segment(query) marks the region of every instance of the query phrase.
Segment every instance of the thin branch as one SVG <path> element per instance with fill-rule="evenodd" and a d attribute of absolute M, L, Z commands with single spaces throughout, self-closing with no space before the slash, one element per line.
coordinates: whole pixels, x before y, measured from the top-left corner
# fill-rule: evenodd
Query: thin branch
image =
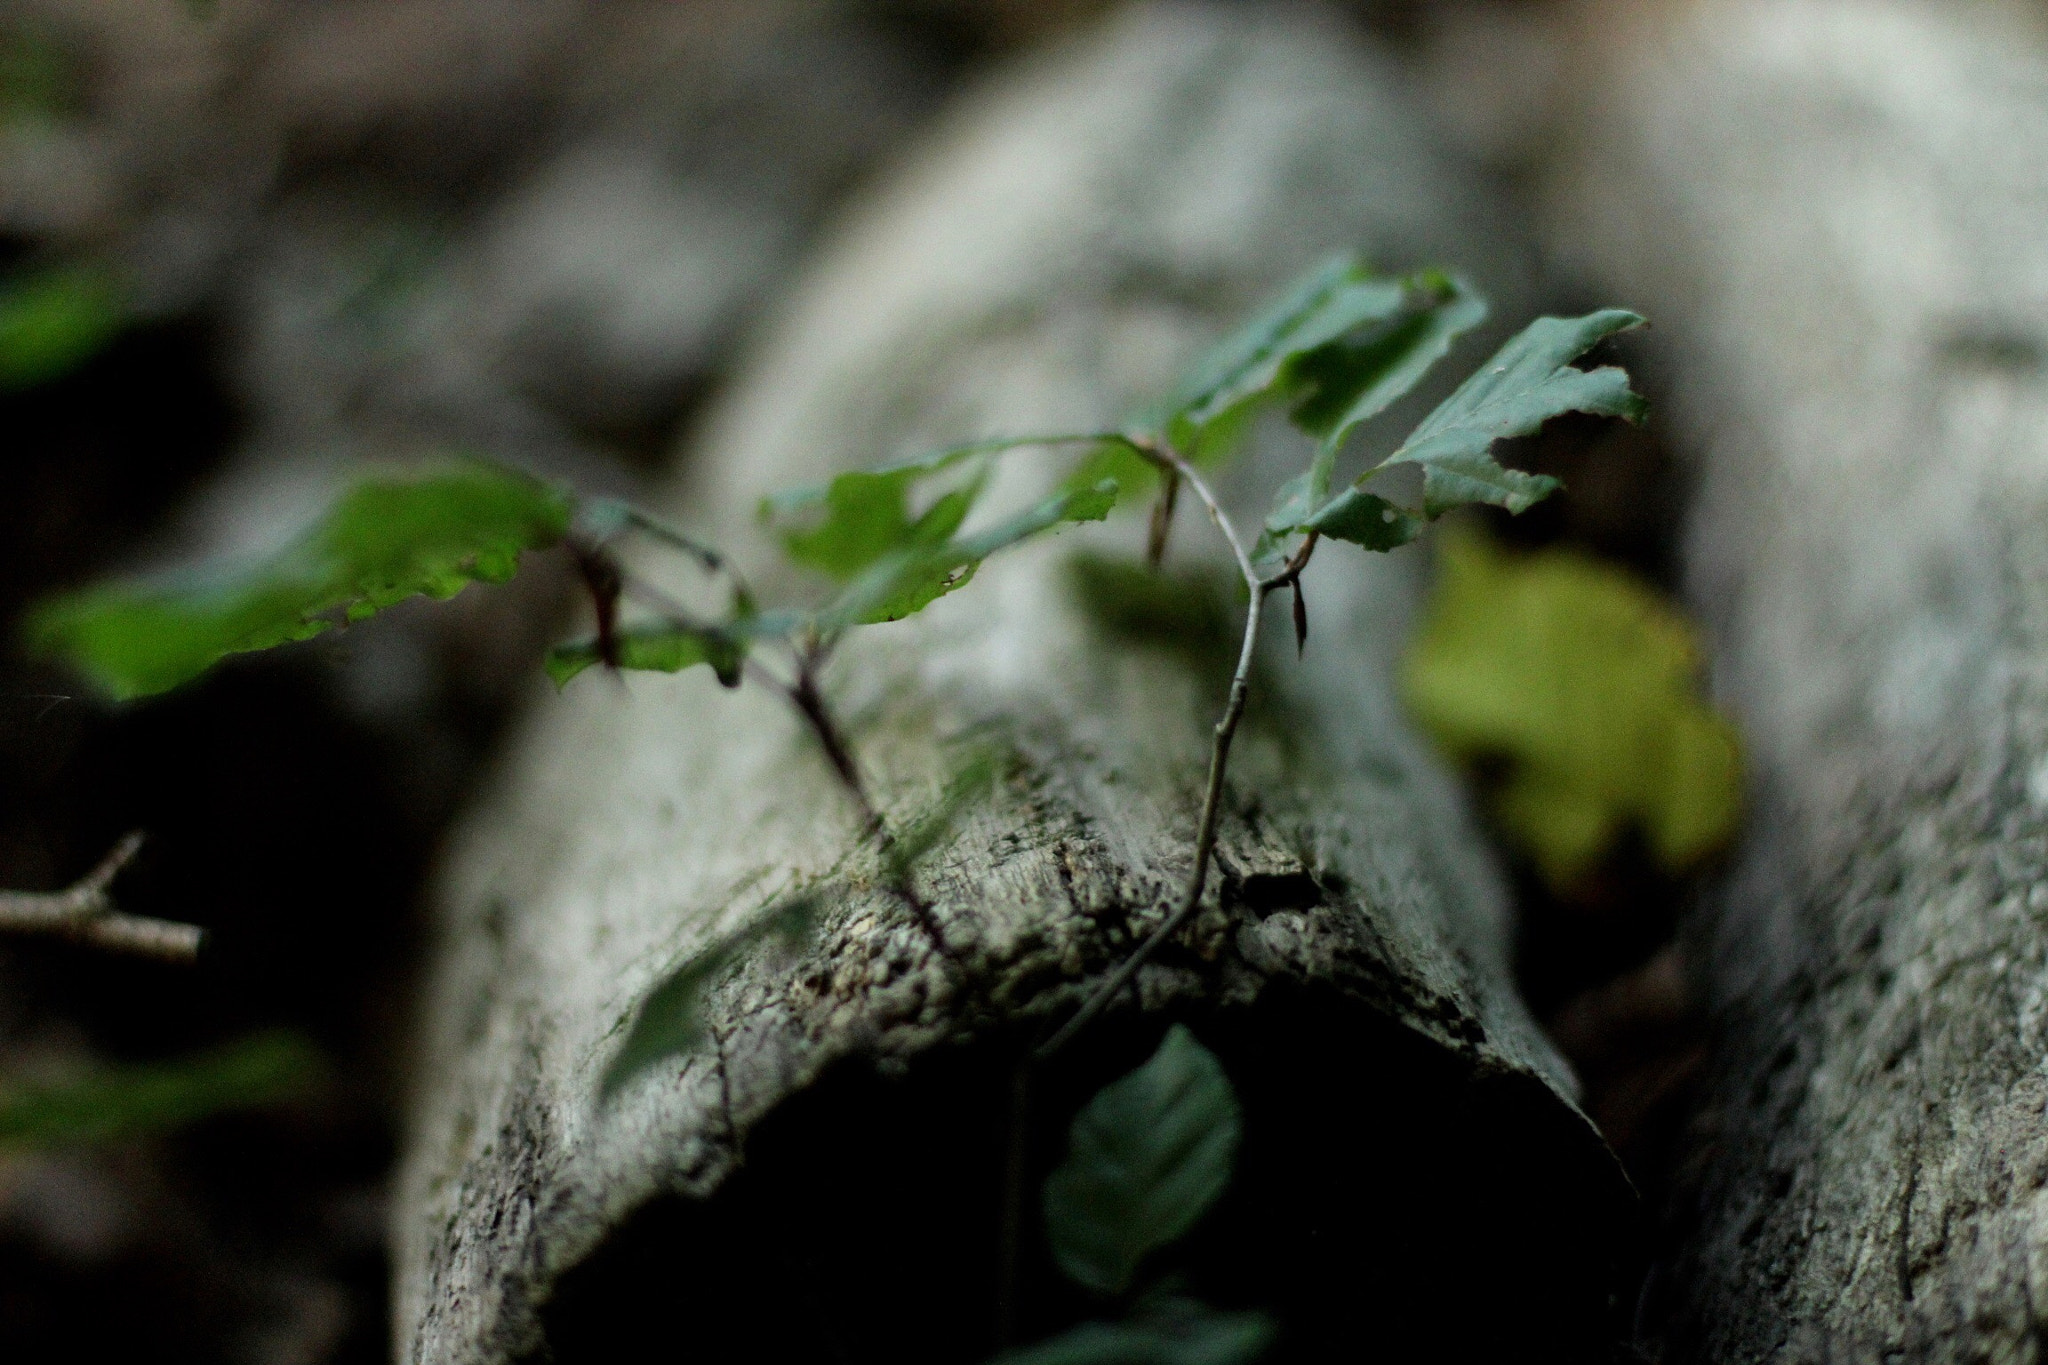
<path fill-rule="evenodd" d="M 670 624 L 687 631 L 711 632 L 719 629 L 717 624 L 698 616 L 667 592 L 639 576 L 622 571 L 621 590 L 623 596 L 653 608 L 669 619 Z"/>
<path fill-rule="evenodd" d="M 784 688 L 785 695 L 812 731 L 840 783 L 856 803 L 862 817 L 863 837 L 872 840 L 888 874 L 888 888 L 908 909 L 936 950 L 944 957 L 957 963 L 960 957 L 943 932 L 932 906 L 915 887 L 907 861 L 900 855 L 898 842 L 869 793 L 852 751 L 816 684 L 817 665 L 832 644 L 828 641 L 797 652 L 796 682 Z"/>
<path fill-rule="evenodd" d="M 736 604 L 742 611 L 751 611 L 754 600 L 748 583 L 735 563 L 721 551 L 681 530 L 664 520 L 630 503 L 607 500 L 606 506 L 613 510 L 625 527 L 638 531 L 694 560 L 707 574 L 725 577 L 732 586 Z"/>
<path fill-rule="evenodd" d="M 1159 468 L 1163 474 L 1184 480 L 1200 499 L 1231 550 L 1247 587 L 1256 593 L 1262 583 L 1251 561 L 1248 550 L 1209 484 L 1188 461 L 1170 447 L 1140 438 L 1124 437 L 1130 448 Z"/>
<path fill-rule="evenodd" d="M 1299 577 L 1308 565 L 1319 542 L 1320 533 L 1311 530 L 1285 566 L 1270 577 L 1259 581 L 1258 586 L 1265 591 L 1270 591 L 1283 587 L 1298 587 Z"/>
<path fill-rule="evenodd" d="M 616 558 L 601 548 L 593 548 L 572 542 L 570 548 L 584 585 L 591 600 L 595 617 L 597 654 L 600 660 L 607 668 L 616 671 L 619 666 L 619 651 L 617 631 L 618 606 L 623 590 L 623 571 Z"/>
<path fill-rule="evenodd" d="M 170 961 L 189 962 L 196 958 L 205 932 L 196 925 L 128 914 L 117 910 L 108 891 L 112 882 L 141 848 L 142 834 L 131 833 L 118 842 L 92 871 L 65 890 L 45 893 L 0 892 L 0 932 L 54 934 L 112 951 L 128 952 Z"/>
<path fill-rule="evenodd" d="M 757 662 L 750 651 L 741 665 L 749 676 L 783 696 L 809 728 L 841 786 L 854 801 L 861 817 L 863 837 L 873 840 L 890 875 L 888 887 L 911 913 L 936 949 L 949 960 L 958 961 L 958 955 L 941 930 L 933 908 L 916 889 L 897 851 L 897 841 L 871 796 L 851 748 L 816 682 L 818 670 L 837 642 L 837 636 L 811 637 L 792 645 L 793 679 L 784 680 Z M 656 608 L 682 629 L 714 629 L 660 589 L 629 573 L 620 580 L 623 594 Z"/>
<path fill-rule="evenodd" d="M 1167 472 L 1186 481 L 1203 503 L 1234 555 L 1250 596 L 1240 654 L 1223 715 L 1216 724 L 1192 870 L 1179 901 L 1164 921 L 1090 994 L 1076 1014 L 1033 1051 L 1033 1059 L 1041 1062 L 1055 1055 L 1111 1002 L 1164 942 L 1180 929 L 1199 904 L 1213 855 L 1230 748 L 1245 708 L 1266 595 L 1277 587 L 1293 582 L 1313 551 L 1313 537 L 1272 582 L 1260 578 L 1237 531 L 1205 480 L 1184 458 L 1170 448 L 1134 441 L 1133 448 Z"/>
<path fill-rule="evenodd" d="M 1154 505 L 1148 532 L 1147 561 L 1150 567 L 1157 569 L 1163 561 L 1178 499 L 1180 480 L 1176 473 L 1169 472 L 1162 474 L 1162 487 L 1160 495 Z"/>
<path fill-rule="evenodd" d="M 626 523 L 694 559 L 709 573 L 725 573 L 734 578 L 738 578 L 738 572 L 723 553 L 685 533 L 663 520 L 631 504 L 623 504 L 622 509 Z"/>
<path fill-rule="evenodd" d="M 785 689 L 788 699 L 811 729 L 835 774 L 858 807 L 862 817 L 865 834 L 879 836 L 885 834 L 884 823 L 868 792 L 850 748 L 825 702 L 816 682 L 815 656 L 800 653 L 795 681 Z"/>
<path fill-rule="evenodd" d="M 1285 566 L 1275 574 L 1261 581 L 1260 590 L 1268 593 L 1283 587 L 1290 588 L 1292 593 L 1292 615 L 1298 658 L 1304 650 L 1308 633 L 1308 615 L 1299 577 L 1312 557 L 1319 540 L 1319 533 L 1311 531 Z"/>

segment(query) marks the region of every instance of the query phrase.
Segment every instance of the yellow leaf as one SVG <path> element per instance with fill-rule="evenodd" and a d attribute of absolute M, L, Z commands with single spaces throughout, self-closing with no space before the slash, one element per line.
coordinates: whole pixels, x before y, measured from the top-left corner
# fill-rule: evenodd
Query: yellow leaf
<path fill-rule="evenodd" d="M 1699 652 L 1692 627 L 1644 583 L 1623 570 L 1562 549 L 1520 556 L 1498 549 L 1470 528 L 1447 528 L 1439 548 L 1438 579 L 1423 626 L 1403 662 L 1403 691 L 1411 711 L 1447 750 L 1463 761 L 1489 760 L 1506 765 L 1495 808 L 1505 832 L 1554 888 L 1566 891 L 1596 869 L 1625 828 L 1639 831 L 1656 862 L 1667 872 L 1681 873 L 1729 842 L 1740 823 L 1742 783 L 1739 743 L 1732 727 L 1699 698 Z"/>

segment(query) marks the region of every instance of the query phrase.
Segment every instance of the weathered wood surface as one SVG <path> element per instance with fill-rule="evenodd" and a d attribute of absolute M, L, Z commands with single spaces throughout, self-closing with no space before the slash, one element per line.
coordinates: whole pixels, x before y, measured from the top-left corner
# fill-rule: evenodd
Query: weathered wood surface
<path fill-rule="evenodd" d="M 899 821 L 928 805 L 946 771 L 949 736 L 992 733 L 1021 767 L 917 873 L 965 969 L 942 959 L 876 879 L 849 804 L 783 708 L 756 687 L 723 694 L 708 676 L 589 678 L 545 701 L 450 860 L 409 1140 L 395 1203 L 397 1342 L 406 1362 L 499 1362 L 535 1346 L 550 1289 L 652 1195 L 709 1193 L 735 1170 L 747 1132 L 843 1057 L 901 1069 L 969 1038 L 1023 1033 L 1068 1008 L 1166 911 L 1188 863 L 1201 765 L 1226 676 L 1115 643 L 1077 606 L 1064 565 L 1077 542 L 1133 551 L 1143 528 L 1127 519 L 1003 559 L 920 619 L 852 639 L 830 677 L 884 808 Z M 1111 423 L 1286 277 L 1332 248 L 1363 246 L 1390 266 L 1437 258 L 1462 263 L 1514 307 L 1525 294 L 1526 265 L 1479 185 L 1429 148 L 1386 67 L 1343 24 L 1301 10 L 1171 7 L 1141 10 L 1085 43 L 1010 74 L 963 107 L 848 226 L 772 323 L 745 378 L 708 423 L 671 511 L 762 564 L 755 497 L 953 438 Z M 1288 982 L 1395 1025 L 1462 1077 L 1489 1177 L 1532 1150 L 1577 1152 L 1543 1177 L 1591 1218 L 1617 1178 L 1571 1101 L 1572 1082 L 1510 986 L 1508 906 L 1451 784 L 1396 712 L 1389 673 L 1423 561 L 1328 555 L 1308 583 L 1316 629 L 1303 665 L 1276 648 L 1259 685 L 1285 689 L 1294 741 L 1258 723 L 1239 739 L 1217 891 L 1184 939 L 1138 979 L 1145 1011 L 1188 1005 L 1241 1014 Z M 715 1041 L 599 1106 L 598 1081 L 641 995 L 664 974 L 799 885 L 831 890 L 818 941 L 786 960 L 764 954 L 714 990 L 706 1007 Z M 1331 1083 L 1370 1087 L 1375 1058 L 1338 1055 L 1338 1040 L 1299 1037 L 1275 1063 L 1327 1060 Z M 731 1310 L 681 1274 L 660 1281 L 681 1323 Z M 1051 471 L 1027 458 L 1007 465 L 999 500 L 1040 487 Z M 1210 533 L 1184 505 L 1175 557 L 1196 558 Z M 1279 473 L 1262 455 L 1252 483 Z"/>
<path fill-rule="evenodd" d="M 1589 279 L 1658 319 L 1679 424 L 1699 463 L 1688 551 L 1690 593 L 1717 635 L 1717 692 L 1741 714 L 1756 767 L 1758 809 L 1747 849 L 1692 944 L 1720 1031 L 1719 1065 L 1672 1233 L 1679 1254 L 1657 1274 L 1644 1309 L 1676 1361 L 2036 1361 L 2048 1336 L 2048 526 L 2048 65 L 2037 14 L 1991 5 L 1705 0 L 1676 6 L 1596 5 L 1583 15 L 1577 143 L 1556 169 L 1553 229 Z"/>

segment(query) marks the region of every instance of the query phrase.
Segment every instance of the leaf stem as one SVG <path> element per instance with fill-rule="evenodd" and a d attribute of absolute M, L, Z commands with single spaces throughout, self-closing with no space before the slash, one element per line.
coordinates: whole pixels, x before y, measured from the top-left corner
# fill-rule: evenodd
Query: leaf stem
<path fill-rule="evenodd" d="M 1168 472 L 1162 476 L 1162 489 L 1153 509 L 1148 532 L 1147 561 L 1151 568 L 1158 569 L 1163 561 L 1178 499 L 1180 480 L 1177 474 Z"/>
<path fill-rule="evenodd" d="M 669 619 L 669 623 L 679 629 L 697 632 L 711 632 L 720 628 L 714 623 L 699 617 L 662 589 L 629 571 L 621 570 L 620 589 L 622 596 L 636 600 L 656 610 Z"/>
<path fill-rule="evenodd" d="M 1127 436 L 1131 449 L 1161 468 L 1165 476 L 1185 481 L 1200 499 L 1231 550 L 1250 595 L 1240 653 L 1223 714 L 1214 727 L 1208 774 L 1191 872 L 1173 912 L 1087 997 L 1079 1010 L 1032 1052 L 1033 1061 L 1044 1062 L 1058 1053 L 1109 1004 L 1167 939 L 1177 932 L 1198 906 L 1213 856 L 1230 750 L 1246 705 L 1266 595 L 1281 586 L 1293 586 L 1312 555 L 1316 540 L 1312 534 L 1286 566 L 1268 580 L 1259 576 L 1242 539 L 1208 483 L 1186 459 L 1167 445 Z"/>
<path fill-rule="evenodd" d="M 883 833 L 883 821 L 869 794 L 843 734 L 825 702 L 816 682 L 816 655 L 808 651 L 799 651 L 795 679 L 783 689 L 790 702 L 810 728 L 834 773 L 859 808 L 865 834 Z"/>
<path fill-rule="evenodd" d="M 855 802 L 862 819 L 863 837 L 873 840 L 888 875 L 888 887 L 912 915 L 934 947 L 945 958 L 958 964 L 959 953 L 948 941 L 929 902 L 917 891 L 907 862 L 900 856 L 898 841 L 869 794 L 851 748 L 817 685 L 817 666 L 830 645 L 813 642 L 797 649 L 795 681 L 781 687 L 786 697 L 812 731 L 837 779 Z"/>
<path fill-rule="evenodd" d="M 87 875 L 65 890 L 45 893 L 0 892 L 0 932 L 56 934 L 101 948 L 188 963 L 196 958 L 205 933 L 200 927 L 185 923 L 123 913 L 116 909 L 109 893 L 110 884 L 138 853 L 144 837 L 138 831 L 124 836 Z"/>
<path fill-rule="evenodd" d="M 751 612 L 755 600 L 745 578 L 731 557 L 683 532 L 661 519 L 632 504 L 623 504 L 623 510 L 627 524 L 694 559 L 709 575 L 724 575 L 732 585 L 736 604 L 742 612 Z"/>

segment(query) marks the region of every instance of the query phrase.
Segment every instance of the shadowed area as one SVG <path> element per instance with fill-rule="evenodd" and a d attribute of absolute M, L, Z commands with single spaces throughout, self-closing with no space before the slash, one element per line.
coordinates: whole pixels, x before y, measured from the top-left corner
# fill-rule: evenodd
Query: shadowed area
<path fill-rule="evenodd" d="M 1218 1307 L 1264 1309 L 1281 1327 L 1273 1362 L 1331 1360 L 1369 1341 L 1377 1357 L 1536 1361 L 1592 1358 L 1611 1330 L 1609 1268 L 1628 1200 L 1611 1156 L 1531 1080 L 1475 1078 L 1438 1048 L 1324 991 L 1270 992 L 1259 1006 L 1194 1016 L 1187 1021 L 1224 1063 L 1246 1109 L 1245 1141 L 1231 1189 L 1183 1245 L 1161 1252 L 1148 1275 L 1179 1271 L 1186 1289 Z M 698 1360 L 970 1362 L 993 1355 L 1010 1075 L 1019 1040 L 1002 1038 L 925 1056 L 900 1078 L 844 1064 L 748 1134 L 745 1166 L 707 1201 L 668 1197 L 646 1205 L 562 1282 L 546 1312 L 547 1358 L 566 1365 L 681 1351 Z M 1092 1092 L 1150 1055 L 1167 1021 L 1111 1017 L 1033 1083 L 1018 1339 L 1029 1344 L 1092 1312 L 1113 1316 L 1059 1276 L 1043 1239 L 1037 1190 L 1065 1150 L 1067 1123 Z"/>

